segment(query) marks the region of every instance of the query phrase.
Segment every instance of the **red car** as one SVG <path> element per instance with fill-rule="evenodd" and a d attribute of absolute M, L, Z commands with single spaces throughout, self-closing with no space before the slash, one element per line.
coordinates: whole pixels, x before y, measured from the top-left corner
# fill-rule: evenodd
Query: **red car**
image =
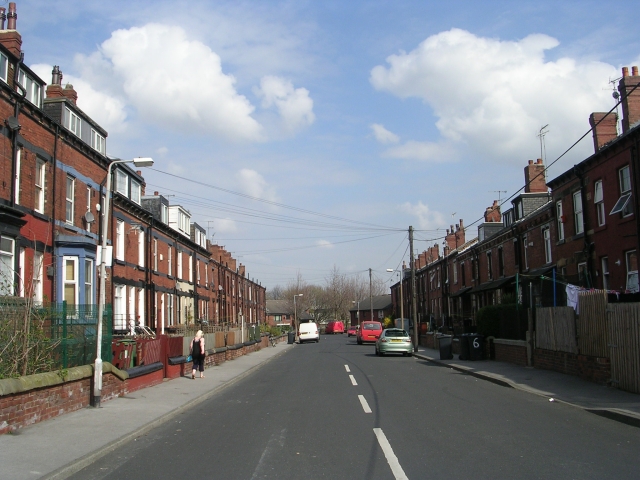
<path fill-rule="evenodd" d="M 330 321 L 327 325 L 325 331 L 326 334 L 333 334 L 338 333 L 343 334 L 344 332 L 344 325 L 342 321 Z"/>
<path fill-rule="evenodd" d="M 352 336 L 356 336 L 359 328 L 359 326 L 350 326 L 347 331 L 349 337 Z"/>
<path fill-rule="evenodd" d="M 367 342 L 371 343 L 375 343 L 382 333 L 383 328 L 381 323 L 376 321 L 364 321 L 358 330 L 357 335 L 357 343 L 360 344 Z"/>

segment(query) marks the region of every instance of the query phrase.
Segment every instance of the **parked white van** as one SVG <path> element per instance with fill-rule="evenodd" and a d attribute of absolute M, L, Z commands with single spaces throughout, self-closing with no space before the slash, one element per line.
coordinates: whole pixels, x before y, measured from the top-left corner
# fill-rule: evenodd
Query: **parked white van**
<path fill-rule="evenodd" d="M 317 324 L 313 322 L 308 322 L 299 324 L 298 332 L 299 342 L 301 344 L 307 341 L 312 341 L 319 342 L 319 332 Z"/>

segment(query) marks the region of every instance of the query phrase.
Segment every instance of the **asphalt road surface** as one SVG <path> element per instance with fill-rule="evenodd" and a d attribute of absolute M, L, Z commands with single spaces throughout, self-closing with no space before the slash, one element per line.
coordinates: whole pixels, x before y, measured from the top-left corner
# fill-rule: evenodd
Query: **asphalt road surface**
<path fill-rule="evenodd" d="M 298 345 L 249 376 L 188 411 L 108 455 L 71 477 L 75 479 L 309 479 L 324 478 L 347 479 L 570 479 L 640 479 L 640 430 L 540 397 L 498 385 L 417 359 L 398 356 L 375 357 L 373 345 L 357 345 L 353 336 L 322 336 L 320 343 Z M 207 374 L 215 375 L 215 367 Z"/>

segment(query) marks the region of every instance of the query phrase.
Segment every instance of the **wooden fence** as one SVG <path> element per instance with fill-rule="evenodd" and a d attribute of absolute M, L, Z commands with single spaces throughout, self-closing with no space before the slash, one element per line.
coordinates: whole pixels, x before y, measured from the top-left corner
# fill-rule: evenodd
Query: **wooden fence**
<path fill-rule="evenodd" d="M 618 388 L 635 393 L 640 393 L 640 303 L 626 303 L 624 304 L 609 304 L 606 311 L 608 328 L 612 383 Z"/>
<path fill-rule="evenodd" d="M 593 290 L 595 291 L 581 292 L 578 297 L 579 314 L 576 318 L 578 338 L 578 347 L 580 354 L 598 357 L 609 357 L 607 325 L 607 296 L 606 291 L 600 290 Z"/>
<path fill-rule="evenodd" d="M 575 314 L 572 307 L 544 307 L 536 309 L 536 348 L 557 351 L 567 352 L 577 354 L 578 348 L 576 338 L 576 329 Z"/>

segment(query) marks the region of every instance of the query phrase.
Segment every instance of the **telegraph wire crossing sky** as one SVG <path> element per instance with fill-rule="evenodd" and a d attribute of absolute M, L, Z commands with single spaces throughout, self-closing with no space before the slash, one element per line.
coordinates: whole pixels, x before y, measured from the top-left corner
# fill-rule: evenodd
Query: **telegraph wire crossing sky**
<path fill-rule="evenodd" d="M 452 2 L 394 1 L 312 2 L 206 1 L 69 1 L 54 8 L 49 0 L 16 1 L 26 63 L 48 83 L 53 65 L 59 65 L 67 82 L 78 91 L 78 106 L 108 131 L 107 153 L 115 158 L 154 157 L 155 167 L 144 171 L 148 194 L 157 191 L 190 210 L 196 222 L 247 267 L 247 275 L 269 288 L 286 285 L 300 274 L 307 282 L 322 283 L 334 267 L 349 275 L 365 275 L 369 268 L 380 273 L 408 261 L 407 230 L 411 224 L 416 232 L 415 254 L 441 241 L 446 229 L 463 218 L 469 240 L 475 236 L 475 222 L 498 197 L 507 209 L 510 196 L 521 189 L 526 161 L 543 156 L 550 180 L 593 153 L 590 134 L 563 155 L 589 128 L 588 114 L 614 108 L 612 92 L 622 66 L 640 65 L 640 39 L 631 10 L 593 1 Z"/>

